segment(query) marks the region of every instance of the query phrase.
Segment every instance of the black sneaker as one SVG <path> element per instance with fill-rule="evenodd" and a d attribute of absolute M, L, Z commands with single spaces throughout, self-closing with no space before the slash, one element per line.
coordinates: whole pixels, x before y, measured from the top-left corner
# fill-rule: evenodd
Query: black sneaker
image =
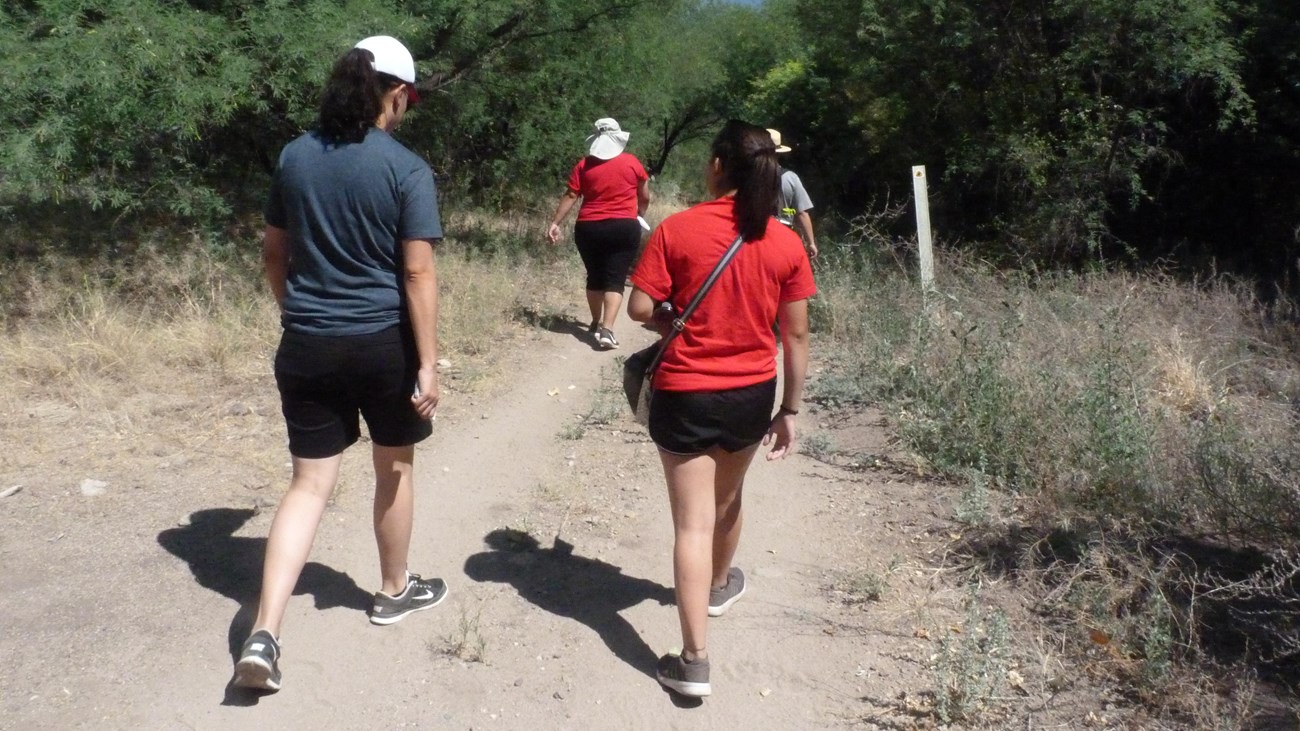
<path fill-rule="evenodd" d="M 659 683 L 665 687 L 687 697 L 704 697 L 711 694 L 711 686 L 709 682 L 709 661 L 705 659 L 692 662 L 685 661 L 681 656 L 668 654 L 661 657 L 657 664 L 657 678 Z"/>
<path fill-rule="evenodd" d="M 720 588 L 711 588 L 710 593 L 708 611 L 708 616 L 713 617 L 721 616 L 746 592 L 746 581 L 743 573 L 738 567 L 731 567 L 728 572 L 728 581 L 726 585 Z"/>
<path fill-rule="evenodd" d="M 281 686 L 281 674 L 278 668 L 278 659 L 280 655 L 280 647 L 278 642 L 267 630 L 259 630 L 251 634 L 243 646 L 240 657 L 235 666 L 233 684 L 238 687 L 277 692 Z"/>
<path fill-rule="evenodd" d="M 600 320 L 593 320 L 590 324 L 588 328 L 588 333 L 590 334 L 595 335 L 600 327 Z"/>
<path fill-rule="evenodd" d="M 607 328 L 601 327 L 597 330 L 596 337 L 597 344 L 603 349 L 608 350 L 618 348 L 619 344 L 611 330 Z"/>
<path fill-rule="evenodd" d="M 397 622 L 414 612 L 434 607 L 446 598 L 448 591 L 447 585 L 442 579 L 436 578 L 427 580 L 407 571 L 407 583 L 403 591 L 396 598 L 381 591 L 374 594 L 374 602 L 369 622 L 378 625 L 389 625 Z"/>

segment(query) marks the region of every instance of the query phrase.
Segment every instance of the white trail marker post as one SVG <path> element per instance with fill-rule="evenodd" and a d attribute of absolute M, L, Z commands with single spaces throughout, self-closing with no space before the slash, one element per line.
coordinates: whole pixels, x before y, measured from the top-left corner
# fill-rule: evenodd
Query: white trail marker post
<path fill-rule="evenodd" d="M 918 239 L 920 274 L 923 293 L 927 295 L 934 291 L 934 272 L 932 235 L 929 215 L 928 192 L 925 167 L 921 165 L 912 168 Z"/>

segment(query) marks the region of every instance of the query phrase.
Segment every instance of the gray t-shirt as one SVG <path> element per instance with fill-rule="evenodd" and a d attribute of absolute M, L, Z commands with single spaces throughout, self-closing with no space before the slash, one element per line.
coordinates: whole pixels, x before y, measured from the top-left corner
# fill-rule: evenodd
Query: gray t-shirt
<path fill-rule="evenodd" d="M 798 175 L 791 171 L 782 169 L 781 181 L 781 191 L 777 214 L 778 219 L 788 225 L 792 225 L 795 214 L 800 213 L 813 208 L 813 203 L 806 192 Z"/>
<path fill-rule="evenodd" d="M 403 286 L 402 241 L 412 239 L 440 239 L 443 235 L 437 207 L 434 177 L 428 164 L 384 131 L 373 127 L 361 143 L 330 144 L 313 132 L 302 135 L 282 150 L 265 210 L 267 224 L 289 231 L 292 248 L 282 320 L 285 329 L 303 333 L 329 336 L 370 334 L 408 321 Z"/>

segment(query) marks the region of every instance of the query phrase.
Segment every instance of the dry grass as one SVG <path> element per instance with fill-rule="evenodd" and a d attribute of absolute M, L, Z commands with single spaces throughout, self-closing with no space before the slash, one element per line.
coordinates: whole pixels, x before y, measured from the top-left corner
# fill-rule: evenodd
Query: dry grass
<path fill-rule="evenodd" d="M 926 300 L 885 241 L 831 242 L 819 272 L 820 295 L 813 309 L 820 349 L 833 366 L 811 386 L 811 398 L 831 407 L 868 401 L 887 405 L 906 447 L 933 470 L 974 486 L 987 485 L 1003 496 L 978 508 L 991 514 L 956 516 L 978 529 L 972 554 L 985 572 L 1009 572 L 1025 585 L 1080 667 L 1143 700 L 1153 728 L 1249 728 L 1255 691 L 1252 667 L 1276 673 L 1295 666 L 1294 628 L 1300 620 L 1300 574 L 1294 570 L 1300 523 L 1300 361 L 1293 347 L 1298 329 L 1283 306 L 1261 304 L 1246 287 L 1223 281 L 1188 283 L 1154 273 L 1031 274 L 1008 272 L 950 253 L 940 253 L 939 292 Z M 1241 664 L 1247 668 L 1240 684 L 1223 680 Z"/>
<path fill-rule="evenodd" d="M 132 393 L 156 391 L 170 383 L 181 389 L 200 382 L 247 384 L 269 380 L 270 362 L 280 333 L 277 310 L 261 279 L 260 264 L 254 256 L 227 258 L 210 255 L 200 242 L 178 253 L 147 249 L 124 261 L 83 261 L 56 255 L 9 265 L 0 274 L 0 292 L 5 303 L 0 312 L 0 387 L 13 398 L 55 399 L 98 408 L 116 408 Z M 440 316 L 439 323 L 440 354 L 465 372 L 479 372 L 520 330 L 517 314 L 523 307 L 548 312 L 562 312 L 576 296 L 576 258 L 555 250 L 540 258 L 517 252 L 513 259 L 480 257 L 463 239 L 449 238 L 439 251 Z M 476 224 L 494 232 L 522 231 L 528 220 L 478 215 Z M 238 248 L 253 251 L 257 243 L 249 240 Z"/>

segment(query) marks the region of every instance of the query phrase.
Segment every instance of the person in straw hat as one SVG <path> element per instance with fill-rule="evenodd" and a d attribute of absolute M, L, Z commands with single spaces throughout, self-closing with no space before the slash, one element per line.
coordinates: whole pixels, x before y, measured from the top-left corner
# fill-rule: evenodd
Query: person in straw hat
<path fill-rule="evenodd" d="M 783 223 L 797 230 L 801 235 L 811 258 L 815 258 L 818 252 L 811 217 L 808 211 L 813 208 L 813 204 L 804 188 L 799 176 L 794 172 L 781 167 L 781 186 L 777 211 L 777 218 Z M 783 143 L 780 131 L 769 128 L 767 130 L 775 145 L 778 154 L 787 154 L 793 149 Z"/>
<path fill-rule="evenodd" d="M 589 329 L 598 347 L 607 350 L 619 347 L 613 328 L 623 297 L 627 276 L 638 251 L 644 215 L 650 202 L 649 177 L 641 162 L 625 150 L 630 136 L 613 118 L 601 118 L 594 123 L 595 132 L 587 138 L 588 154 L 575 165 L 546 232 L 547 239 L 553 244 L 558 243 L 561 234 L 560 225 L 576 202 L 582 200 L 574 230 L 574 239 L 586 270 L 586 295 L 591 317 Z"/>

